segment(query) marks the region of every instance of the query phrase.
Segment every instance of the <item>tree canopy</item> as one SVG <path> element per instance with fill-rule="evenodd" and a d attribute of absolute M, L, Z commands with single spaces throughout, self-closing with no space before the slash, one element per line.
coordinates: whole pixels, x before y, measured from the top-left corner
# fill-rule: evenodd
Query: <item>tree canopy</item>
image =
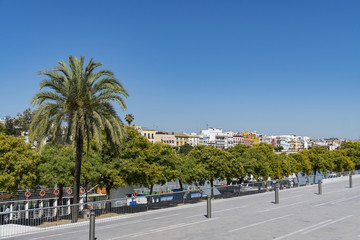
<path fill-rule="evenodd" d="M 10 192 L 14 192 L 19 189 L 31 188 L 37 185 L 38 181 L 37 171 L 39 163 L 39 159 L 35 151 L 32 149 L 30 144 L 25 143 L 23 137 L 17 137 L 6 135 L 0 133 L 0 190 Z"/>
<path fill-rule="evenodd" d="M 5 135 L 5 132 L 6 128 L 4 124 L 0 122 L 0 133 L 4 133 Z"/>
<path fill-rule="evenodd" d="M 33 118 L 30 128 L 30 140 L 35 141 L 41 146 L 50 137 L 58 136 L 59 132 L 63 132 L 66 140 L 72 140 L 75 148 L 74 191 L 74 203 L 78 203 L 79 199 L 79 193 L 84 140 L 89 144 L 93 135 L 100 145 L 101 139 L 101 131 L 105 132 L 108 140 L 112 142 L 114 146 L 118 146 L 124 136 L 123 123 L 110 102 L 117 102 L 124 111 L 126 107 L 123 97 L 129 97 L 127 92 L 111 71 L 107 70 L 100 70 L 96 72 L 97 67 L 101 67 L 102 63 L 93 61 L 91 58 L 84 68 L 84 57 L 78 58 L 69 55 L 69 65 L 60 60 L 53 70 L 44 70 L 39 73 L 47 77 L 40 84 L 40 92 L 36 93 L 31 102 L 32 106 L 38 105 L 38 108 L 34 111 Z M 76 215 L 73 221 L 77 221 Z"/>
<path fill-rule="evenodd" d="M 355 167 L 356 169 L 360 169 L 360 142 L 350 142 L 350 141 L 342 144 L 341 149 L 343 149 L 345 152 L 346 156 L 350 157 L 353 162 L 355 163 Z"/>
<path fill-rule="evenodd" d="M 133 114 L 127 114 L 125 117 L 125 121 L 128 123 L 129 127 L 134 120 L 134 118 Z"/>

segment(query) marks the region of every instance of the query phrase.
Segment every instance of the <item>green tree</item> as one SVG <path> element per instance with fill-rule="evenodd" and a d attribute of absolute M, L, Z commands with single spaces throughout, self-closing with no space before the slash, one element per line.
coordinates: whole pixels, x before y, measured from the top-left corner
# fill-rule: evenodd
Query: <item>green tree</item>
<path fill-rule="evenodd" d="M 246 145 L 242 144 L 237 144 L 237 145 L 228 149 L 228 153 L 229 151 L 235 158 L 239 158 L 242 157 L 243 153 L 249 148 Z"/>
<path fill-rule="evenodd" d="M 150 144 L 150 145 L 147 149 L 143 149 L 143 152 L 135 158 L 124 157 L 122 154 L 121 170 L 122 176 L 125 176 L 126 182 L 132 185 L 140 184 L 150 189 L 150 194 L 152 194 L 154 185 L 157 184 L 164 184 L 168 181 L 174 180 L 177 176 L 176 163 L 176 156 L 173 149 L 169 145 L 161 143 Z"/>
<path fill-rule="evenodd" d="M 271 166 L 270 166 L 273 161 L 271 160 L 275 157 L 275 153 L 272 150 L 272 146 L 267 144 L 255 144 L 255 145 L 247 149 L 246 150 L 242 155 L 241 162 L 249 178 L 251 174 L 256 180 L 263 179 L 267 179 L 271 174 Z"/>
<path fill-rule="evenodd" d="M 351 159 L 351 158 L 347 156 L 346 150 L 342 149 L 338 150 L 335 150 L 331 152 L 334 163 L 334 169 L 332 169 L 336 172 L 350 171 L 355 169 L 355 164 Z"/>
<path fill-rule="evenodd" d="M 58 205 L 62 205 L 63 191 L 64 187 L 73 184 L 73 176 L 75 163 L 73 155 L 73 150 L 71 145 L 65 145 L 50 143 L 48 143 L 40 153 L 40 163 L 38 167 L 39 183 L 44 186 L 51 187 L 57 187 L 59 190 Z"/>
<path fill-rule="evenodd" d="M 276 152 L 280 152 L 285 148 L 282 146 L 277 146 L 279 147 L 275 147 L 274 149 Z"/>
<path fill-rule="evenodd" d="M 0 133 L 6 134 L 5 133 L 5 131 L 6 129 L 4 124 L 0 122 Z"/>
<path fill-rule="evenodd" d="M 160 184 L 162 185 L 169 181 L 177 179 L 178 174 L 177 170 L 178 158 L 174 150 L 170 145 L 162 143 L 156 143 L 152 144 L 146 156 L 145 161 L 156 168 L 162 169 L 159 177 L 158 173 L 151 182 L 151 178 L 149 178 L 150 187 L 150 191 L 152 191 L 154 184 Z"/>
<path fill-rule="evenodd" d="M 310 160 L 309 151 L 306 149 L 299 151 L 300 157 L 300 159 L 299 159 L 302 165 L 302 172 L 306 174 L 306 175 L 310 175 L 312 171 L 312 164 Z"/>
<path fill-rule="evenodd" d="M 348 141 L 350 142 L 346 142 L 341 145 L 341 149 L 345 151 L 346 155 L 346 156 L 350 157 L 353 162 L 355 163 L 355 167 L 356 169 L 360 169 L 360 142 L 352 142 Z"/>
<path fill-rule="evenodd" d="M 243 155 L 243 154 L 250 148 L 243 144 L 237 144 L 237 145 L 228 149 L 228 152 L 233 155 L 233 159 L 232 166 L 233 164 L 232 171 L 234 171 L 233 177 L 235 177 L 238 179 L 237 183 L 243 183 L 247 175 L 247 173 L 242 163 L 244 162 Z"/>
<path fill-rule="evenodd" d="M 113 149 L 112 145 L 107 140 L 104 133 L 101 140 L 101 147 L 93 140 L 91 146 L 91 151 L 89 151 L 89 154 L 85 154 L 87 161 L 85 161 L 86 165 L 86 175 L 87 183 L 91 183 L 94 185 L 98 184 L 101 187 L 106 187 L 106 200 L 110 199 L 111 189 L 120 187 L 125 185 L 125 181 L 121 175 L 118 166 L 119 158 L 119 153 Z"/>
<path fill-rule="evenodd" d="M 193 148 L 194 147 L 187 143 L 179 147 L 177 152 L 178 154 L 182 154 L 186 156 Z"/>
<path fill-rule="evenodd" d="M 316 146 L 309 150 L 309 160 L 311 163 L 314 176 L 314 180 L 313 180 L 315 183 L 315 177 L 317 173 L 321 173 L 325 174 L 328 171 L 332 171 L 333 168 L 334 170 L 334 165 L 332 156 L 327 149 L 322 147 Z"/>
<path fill-rule="evenodd" d="M 293 171 L 296 175 L 298 183 L 299 181 L 299 174 L 302 174 L 302 176 L 309 175 L 310 175 L 312 171 L 312 167 L 311 163 L 309 159 L 309 155 L 307 149 L 300 151 L 297 153 L 293 153 L 289 155 L 289 156 L 293 170 Z"/>
<path fill-rule="evenodd" d="M 172 180 L 177 179 L 178 171 L 177 167 L 179 160 L 171 146 L 161 143 L 157 143 L 153 144 L 147 140 L 144 136 L 142 136 L 132 127 L 126 127 L 127 135 L 127 139 L 121 144 L 119 161 L 117 161 L 117 167 L 120 171 L 120 175 L 125 179 L 128 184 L 133 185 L 139 184 L 149 188 L 150 190 L 150 194 L 152 194 L 154 184 L 163 184 Z"/>
<path fill-rule="evenodd" d="M 144 136 L 141 136 L 133 127 L 127 127 L 127 138 L 120 147 L 120 155 L 117 168 L 120 170 L 120 175 L 125 179 L 128 184 L 133 185 L 139 184 L 149 188 L 150 190 L 150 194 L 152 194 L 154 184 L 163 184 L 171 180 L 176 179 L 178 172 L 176 168 L 177 162 L 177 157 L 173 149 L 169 145 L 160 143 L 153 144 L 147 140 Z M 148 208 L 150 203 L 150 198 L 148 202 Z"/>
<path fill-rule="evenodd" d="M 38 179 L 36 174 L 39 161 L 38 157 L 35 151 L 32 149 L 30 144 L 25 143 L 23 138 L 6 135 L 0 133 L 0 191 L 14 192 L 19 189 L 31 188 L 36 186 Z"/>
<path fill-rule="evenodd" d="M 202 183 L 209 180 L 211 187 L 211 193 L 212 197 L 214 196 L 213 189 L 213 181 L 217 179 L 223 180 L 229 178 L 231 174 L 231 161 L 233 160 L 233 156 L 229 153 L 221 149 L 216 148 L 212 146 L 195 146 L 188 154 L 189 158 L 193 160 L 196 164 L 200 164 L 205 170 L 205 174 L 197 180 Z"/>
<path fill-rule="evenodd" d="M 128 123 L 129 127 L 134 120 L 134 118 L 133 114 L 127 114 L 125 117 L 125 121 Z"/>
<path fill-rule="evenodd" d="M 179 162 L 177 166 L 177 168 L 179 172 L 178 179 L 180 187 L 180 190 L 183 191 L 183 182 L 191 184 L 196 179 L 192 178 L 198 176 L 196 172 L 197 169 L 192 169 L 195 167 L 195 163 L 185 156 L 194 148 L 191 145 L 186 143 L 178 148 L 177 152 L 179 160 Z"/>
<path fill-rule="evenodd" d="M 23 132 L 28 132 L 30 127 L 30 125 L 32 121 L 32 112 L 30 108 L 28 108 L 22 113 L 18 113 L 17 116 L 14 121 L 15 124 L 18 129 Z"/>
<path fill-rule="evenodd" d="M 120 175 L 125 179 L 128 184 L 133 185 L 140 184 L 147 185 L 148 181 L 148 175 L 150 175 L 150 172 L 154 172 L 154 174 L 159 174 L 150 168 L 149 169 L 149 164 L 145 161 L 147 152 L 151 146 L 151 142 L 149 141 L 137 131 L 132 127 L 126 127 L 127 137 L 121 145 L 119 151 L 119 159 L 116 163 L 116 169 L 119 169 Z"/>
<path fill-rule="evenodd" d="M 119 144 L 124 134 L 123 125 L 120 118 L 117 114 L 110 102 L 117 102 L 124 111 L 126 107 L 122 96 L 127 97 L 128 93 L 123 87 L 115 78 L 113 73 L 108 70 L 102 70 L 95 72 L 96 68 L 103 64 L 95 62 L 91 59 L 84 69 L 84 56 L 79 59 L 69 56 L 69 67 L 64 61 L 59 61 L 57 66 L 52 70 L 45 70 L 40 72 L 41 75 L 45 75 L 48 79 L 43 80 L 40 85 L 40 92 L 36 93 L 31 102 L 33 106 L 37 105 L 39 106 L 34 112 L 33 119 L 30 129 L 30 138 L 33 142 L 35 140 L 39 145 L 44 143 L 45 139 L 51 136 L 56 136 L 66 125 L 65 132 L 66 139 L 72 139 L 75 150 L 74 191 L 74 203 L 78 203 L 79 199 L 79 193 L 84 140 L 89 140 L 93 134 L 100 144 L 101 132 L 103 128 L 108 138 L 115 146 Z M 73 221 L 77 221 L 77 214 L 74 214 Z M 44 88 L 49 90 L 45 92 Z"/>
<path fill-rule="evenodd" d="M 270 177 L 274 178 L 275 179 L 281 179 L 286 175 L 285 172 L 291 170 L 287 168 L 289 167 L 287 160 L 287 155 L 286 153 L 282 153 L 280 154 L 279 154 L 270 159 L 269 158 L 270 166 Z"/>
<path fill-rule="evenodd" d="M 21 136 L 21 132 L 19 128 L 15 125 L 15 119 L 9 116 L 6 116 L 5 119 L 5 134 L 7 135 L 11 135 L 17 137 Z"/>
<path fill-rule="evenodd" d="M 194 161 L 194 159 L 187 156 L 183 154 L 178 154 L 178 163 L 176 167 L 178 172 L 178 174 L 177 178 L 179 182 L 181 192 L 182 190 L 183 192 L 183 183 L 191 184 L 195 182 L 196 182 L 197 179 L 201 179 L 203 177 L 202 176 L 206 175 L 206 171 L 204 167 L 201 163 Z"/>
<path fill-rule="evenodd" d="M 229 165 L 228 171 L 226 172 L 226 176 L 227 184 L 229 185 L 233 182 L 237 183 L 241 183 L 243 182 L 245 177 L 246 177 L 246 173 L 244 168 L 241 162 L 241 159 L 237 159 L 232 156 L 230 153 L 226 153 L 227 155 L 227 162 Z"/>

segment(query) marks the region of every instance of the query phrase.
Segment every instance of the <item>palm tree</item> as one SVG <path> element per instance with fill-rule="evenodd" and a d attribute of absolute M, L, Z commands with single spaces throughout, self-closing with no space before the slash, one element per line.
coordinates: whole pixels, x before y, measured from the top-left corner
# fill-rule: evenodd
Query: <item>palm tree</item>
<path fill-rule="evenodd" d="M 93 71 L 103 63 L 95 62 L 91 58 L 84 70 L 84 57 L 78 58 L 69 55 L 69 67 L 64 61 L 59 61 L 53 70 L 44 70 L 39 73 L 48 77 L 40 83 L 40 92 L 36 93 L 31 102 L 33 106 L 37 105 L 39 106 L 34 112 L 33 122 L 30 127 L 30 140 L 37 142 L 39 147 L 44 144 L 46 140 L 57 135 L 63 131 L 67 141 L 72 141 L 75 151 L 74 188 L 73 203 L 79 203 L 79 196 L 81 165 L 83 150 L 84 140 L 88 140 L 93 136 L 96 138 L 99 144 L 102 130 L 106 133 L 108 139 L 114 146 L 118 146 L 124 135 L 124 130 L 122 122 L 120 118 L 110 103 L 112 101 L 117 102 L 123 111 L 127 108 L 122 97 L 128 97 L 128 93 L 116 79 L 111 71 L 107 70 Z M 73 219 L 73 221 L 77 221 L 77 213 Z"/>
<path fill-rule="evenodd" d="M 134 118 L 133 114 L 127 114 L 125 117 L 125 119 L 128 123 L 129 127 L 131 124 L 131 123 L 134 119 Z"/>

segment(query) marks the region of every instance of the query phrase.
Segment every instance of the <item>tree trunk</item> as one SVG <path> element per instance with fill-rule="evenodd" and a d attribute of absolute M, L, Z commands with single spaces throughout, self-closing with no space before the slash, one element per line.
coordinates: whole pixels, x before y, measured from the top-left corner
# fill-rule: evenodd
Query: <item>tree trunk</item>
<path fill-rule="evenodd" d="M 63 194 L 63 189 L 64 185 L 62 184 L 58 184 L 59 196 L 58 194 L 57 206 L 62 206 Z M 56 215 L 57 221 L 59 221 L 61 216 L 61 209 L 63 208 L 59 207 L 57 209 Z"/>
<path fill-rule="evenodd" d="M 300 187 L 299 177 L 297 173 L 296 175 L 297 181 L 297 186 Z"/>
<path fill-rule="evenodd" d="M 214 194 L 213 185 L 213 179 L 210 180 L 211 186 L 211 198 L 214 198 Z"/>
<path fill-rule="evenodd" d="M 106 187 L 106 200 L 110 200 L 110 192 L 112 187 L 111 184 L 107 184 Z M 111 209 L 111 203 L 112 202 L 108 201 L 106 203 L 106 213 L 109 213 Z"/>
<path fill-rule="evenodd" d="M 57 185 L 59 186 L 59 193 L 58 202 L 58 206 L 61 206 L 62 205 L 63 195 L 63 189 L 64 185 L 62 184 Z"/>
<path fill-rule="evenodd" d="M 231 185 L 232 180 L 229 178 L 227 178 L 226 181 L 227 181 L 227 185 Z"/>
<path fill-rule="evenodd" d="M 77 134 L 75 138 L 76 157 L 75 159 L 74 180 L 74 186 L 73 193 L 74 191 L 73 200 L 73 204 L 77 204 L 79 203 L 79 195 L 80 185 L 81 169 L 81 165 L 83 149 L 83 135 L 81 129 L 77 129 Z M 78 217 L 79 211 L 78 212 L 79 207 L 78 205 L 74 205 L 73 208 L 72 222 L 76 222 L 78 221 Z"/>
<path fill-rule="evenodd" d="M 183 185 L 181 180 L 179 180 L 180 190 L 181 191 L 183 191 Z"/>
<path fill-rule="evenodd" d="M 150 196 L 147 203 L 147 210 L 149 210 L 150 205 L 152 197 L 151 197 L 153 190 L 153 186 L 155 185 L 151 185 L 150 190 L 149 196 L 150 194 Z"/>
<path fill-rule="evenodd" d="M 181 201 L 184 202 L 183 187 L 182 181 L 180 180 L 179 179 L 180 191 L 181 197 Z"/>
<path fill-rule="evenodd" d="M 315 181 L 317 169 L 314 169 L 314 173 L 313 182 L 315 185 Z"/>

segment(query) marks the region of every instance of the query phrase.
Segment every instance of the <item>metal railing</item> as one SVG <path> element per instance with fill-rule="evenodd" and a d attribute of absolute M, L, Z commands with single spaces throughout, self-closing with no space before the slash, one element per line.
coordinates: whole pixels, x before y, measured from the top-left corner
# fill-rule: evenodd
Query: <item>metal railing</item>
<path fill-rule="evenodd" d="M 275 190 L 276 185 L 281 190 L 301 186 L 287 179 L 280 181 L 251 182 L 238 185 L 214 185 L 213 190 L 209 187 L 204 187 L 183 191 L 175 191 L 150 195 L 134 194 L 130 197 L 100 201 L 58 206 L 54 206 L 23 210 L 0 212 L 0 239 L 32 233 L 41 232 L 56 229 L 71 227 L 75 225 L 89 225 L 90 213 L 93 209 L 98 222 L 104 222 L 113 220 L 125 214 L 143 212 L 150 210 L 172 207 L 182 205 L 208 201 L 208 195 L 215 199 L 220 199 L 236 197 L 267 192 Z M 350 172 L 336 174 L 340 176 L 348 175 Z M 353 173 L 358 174 L 358 172 Z"/>
<path fill-rule="evenodd" d="M 139 195 L 131 197 L 84 203 L 31 209 L 15 211 L 10 211 L 0 212 L 0 239 L 32 233 L 41 232 L 56 229 L 65 228 L 76 224 L 80 226 L 89 224 L 90 210 L 95 210 L 97 222 L 104 222 L 109 221 L 124 214 L 142 212 L 150 210 L 165 208 L 188 204 L 196 203 L 207 200 L 207 196 L 211 194 L 211 188 L 198 189 L 183 191 L 162 193 L 150 195 Z M 215 186 L 213 190 L 213 198 L 217 199 L 234 197 L 257 193 L 266 191 L 265 185 L 259 183 L 259 187 L 254 188 L 249 186 L 235 185 L 226 186 L 220 185 Z"/>

